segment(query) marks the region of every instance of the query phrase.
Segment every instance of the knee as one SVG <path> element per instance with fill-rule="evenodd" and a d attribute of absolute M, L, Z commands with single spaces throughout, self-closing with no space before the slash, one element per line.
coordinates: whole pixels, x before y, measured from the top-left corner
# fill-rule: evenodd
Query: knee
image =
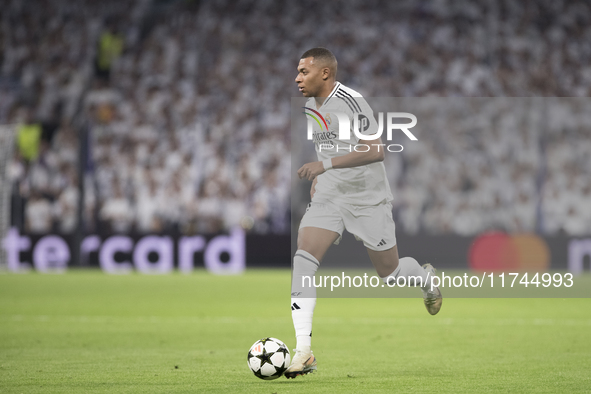
<path fill-rule="evenodd" d="M 310 254 L 317 260 L 320 262 L 322 260 L 323 254 L 320 248 L 312 242 L 309 241 L 304 239 L 298 238 L 297 247 L 298 250 L 302 250 Z"/>
<path fill-rule="evenodd" d="M 303 250 L 311 254 L 319 261 L 321 261 L 325 253 L 337 238 L 340 234 L 329 230 L 311 227 L 307 227 L 299 230 L 297 244 L 299 250 Z"/>

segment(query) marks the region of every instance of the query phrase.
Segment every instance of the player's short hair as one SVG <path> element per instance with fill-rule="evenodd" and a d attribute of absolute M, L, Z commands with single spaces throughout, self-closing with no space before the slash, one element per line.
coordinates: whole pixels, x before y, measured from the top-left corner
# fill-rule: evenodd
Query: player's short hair
<path fill-rule="evenodd" d="M 307 50 L 300 58 L 303 59 L 311 57 L 322 67 L 328 67 L 331 72 L 333 77 L 336 78 L 338 64 L 336 58 L 333 53 L 329 49 L 318 47 Z"/>

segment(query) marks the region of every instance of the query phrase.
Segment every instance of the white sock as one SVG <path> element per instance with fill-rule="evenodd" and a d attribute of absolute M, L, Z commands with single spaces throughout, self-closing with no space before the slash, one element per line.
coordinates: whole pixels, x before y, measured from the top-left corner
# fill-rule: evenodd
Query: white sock
<path fill-rule="evenodd" d="M 391 274 L 386 277 L 382 278 L 386 284 L 390 280 L 396 280 L 400 277 L 406 278 L 406 287 L 409 283 L 419 282 L 416 277 L 422 278 L 422 284 L 421 288 L 424 289 L 431 285 L 431 278 L 430 274 L 426 272 L 414 258 L 410 257 L 399 258 L 399 264 L 397 268 Z"/>
<path fill-rule="evenodd" d="M 309 253 L 303 250 L 297 250 L 294 256 L 292 274 L 291 303 L 292 315 L 297 341 L 296 349 L 309 352 L 311 346 L 312 324 L 313 313 L 316 303 L 316 289 L 313 282 L 315 273 L 319 266 L 318 260 Z"/>

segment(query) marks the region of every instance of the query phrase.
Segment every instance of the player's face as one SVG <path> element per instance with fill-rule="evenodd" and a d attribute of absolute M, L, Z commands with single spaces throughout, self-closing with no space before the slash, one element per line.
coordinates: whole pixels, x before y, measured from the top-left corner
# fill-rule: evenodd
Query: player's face
<path fill-rule="evenodd" d="M 323 74 L 323 69 L 314 63 L 314 57 L 307 57 L 309 58 L 301 59 L 297 68 L 298 74 L 295 80 L 301 93 L 306 97 L 317 97 L 324 83 Z"/>

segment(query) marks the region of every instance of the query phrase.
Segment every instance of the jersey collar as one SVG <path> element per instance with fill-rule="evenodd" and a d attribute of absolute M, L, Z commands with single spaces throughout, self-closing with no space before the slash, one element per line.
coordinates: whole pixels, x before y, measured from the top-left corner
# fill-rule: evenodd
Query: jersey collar
<path fill-rule="evenodd" d="M 328 102 L 335 94 L 341 85 L 341 83 L 337 81 L 335 81 L 335 85 L 333 89 L 327 98 L 323 103 L 320 108 L 324 107 Z"/>

